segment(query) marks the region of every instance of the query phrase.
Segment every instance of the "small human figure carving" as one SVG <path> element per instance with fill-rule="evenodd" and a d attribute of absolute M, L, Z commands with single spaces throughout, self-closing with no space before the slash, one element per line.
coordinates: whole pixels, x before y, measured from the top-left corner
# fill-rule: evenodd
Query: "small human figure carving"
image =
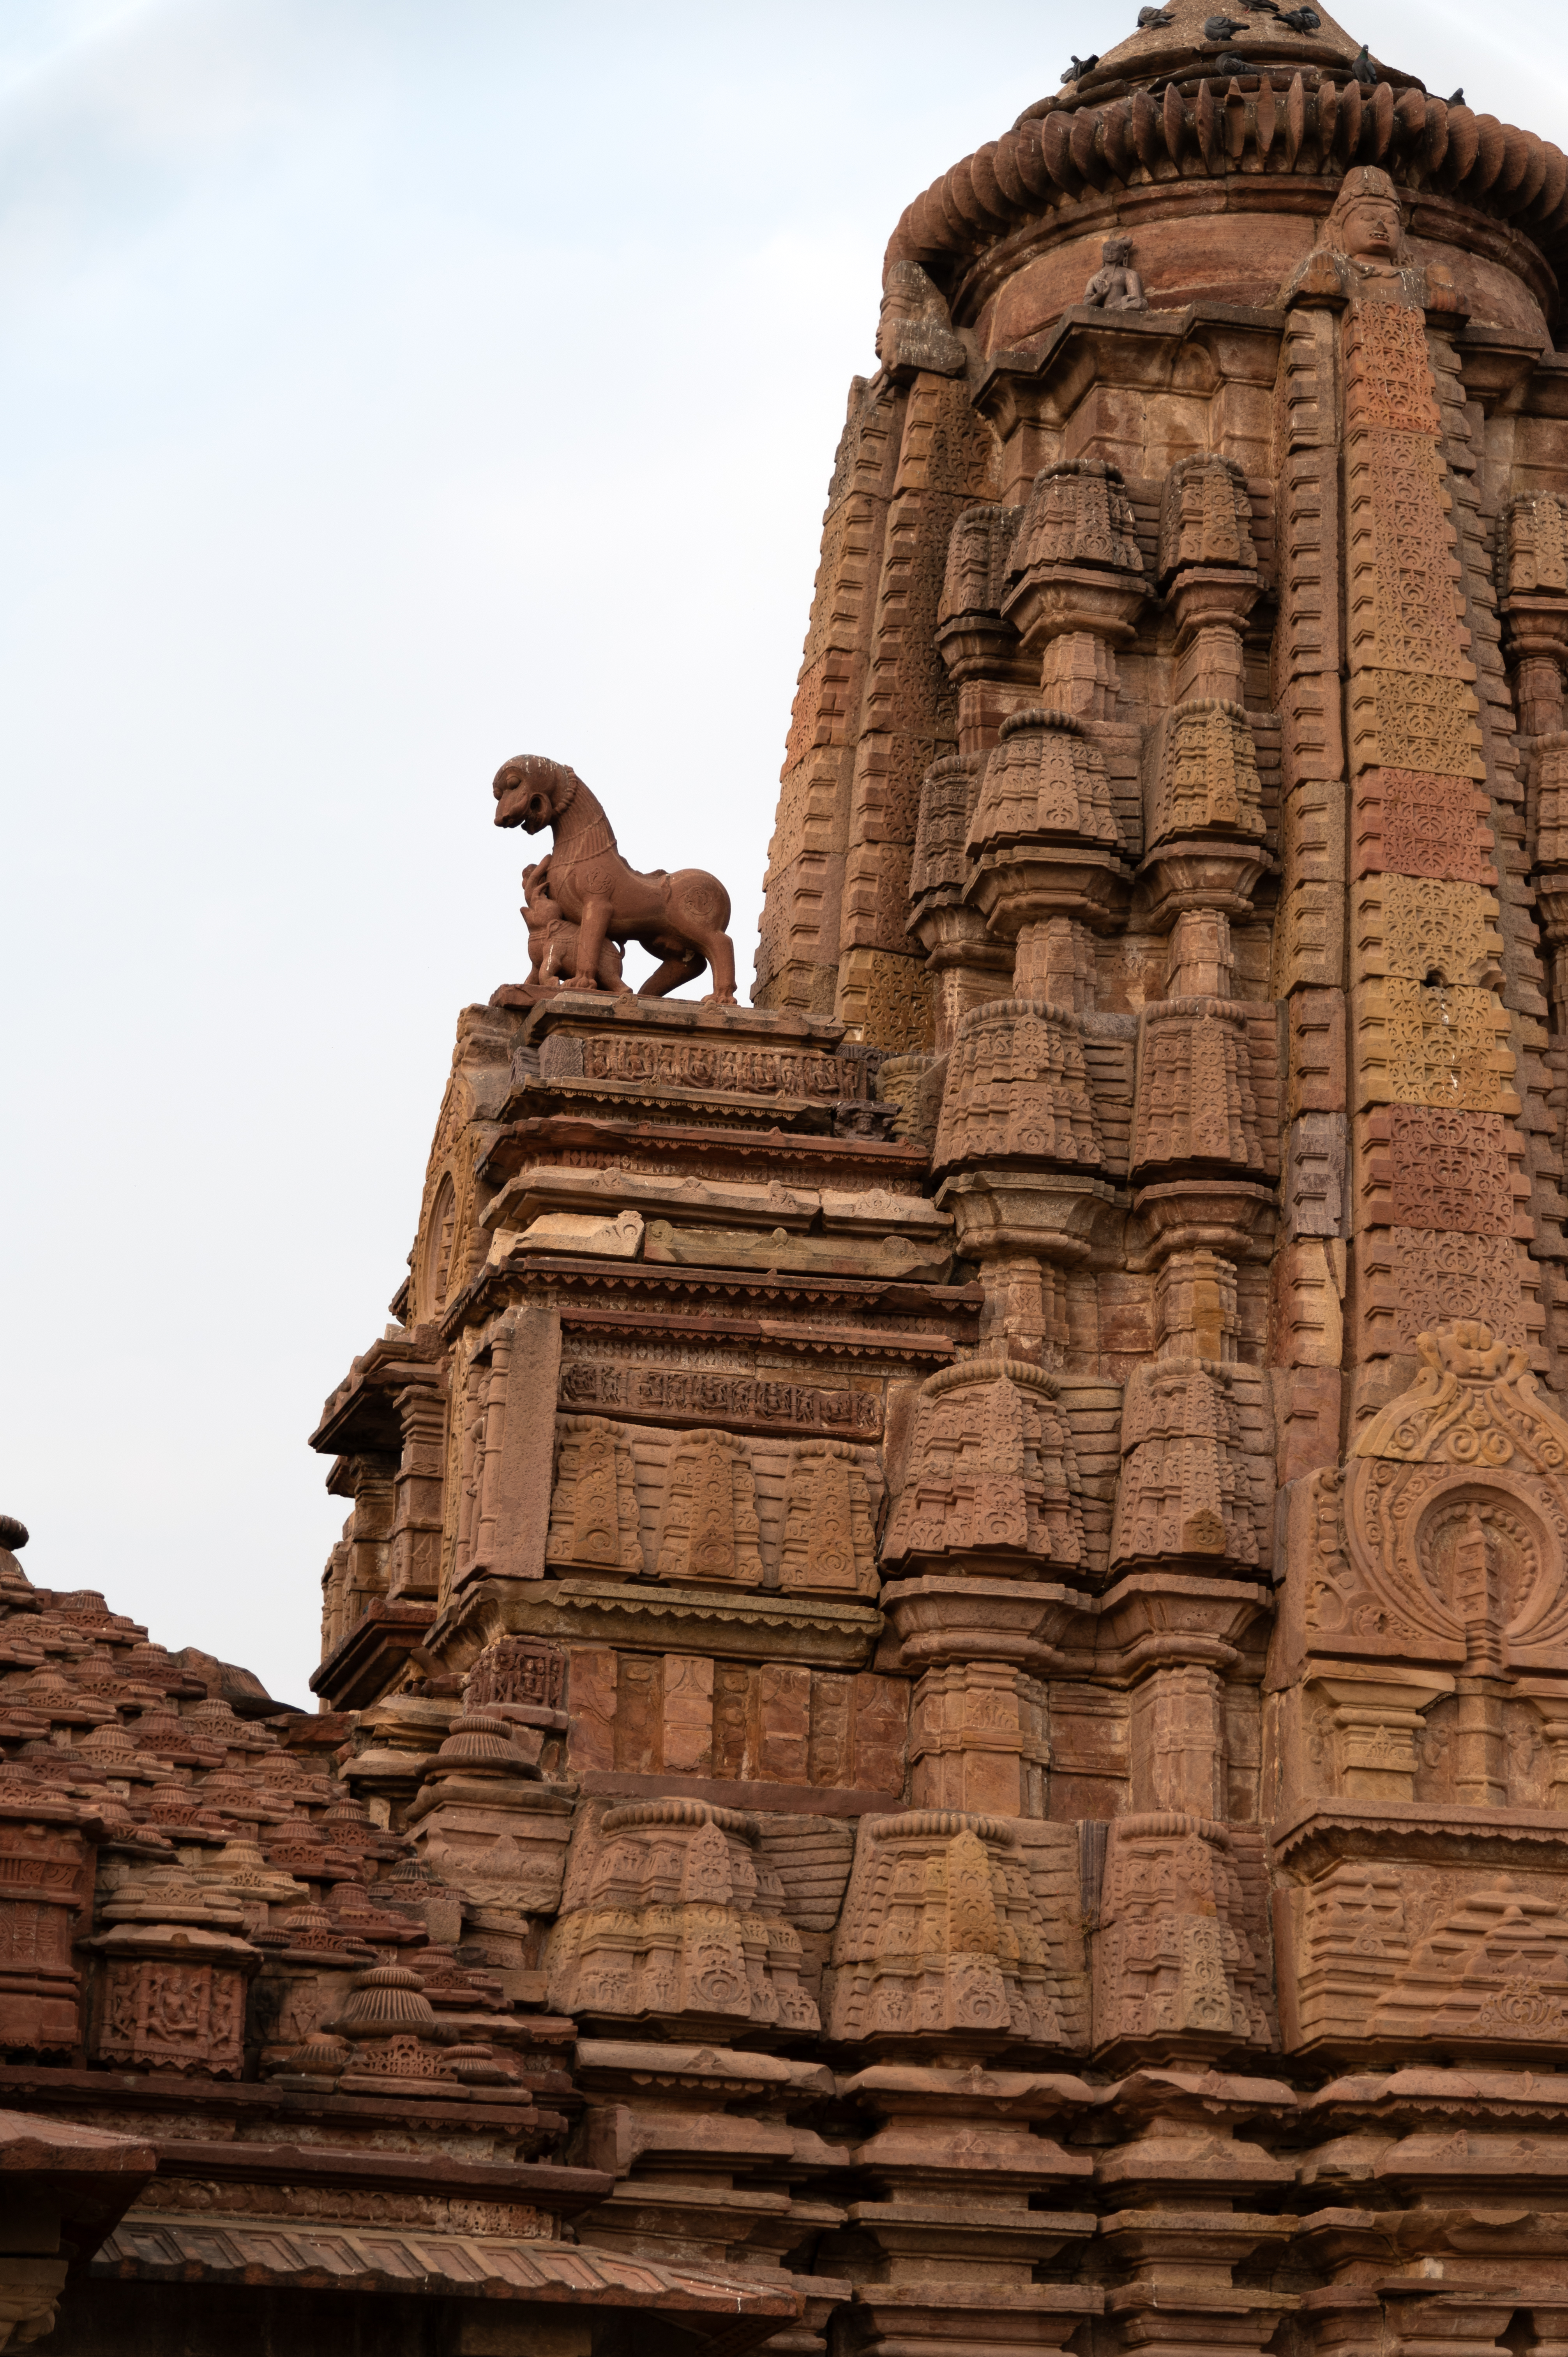
<path fill-rule="evenodd" d="M 1083 298 L 1085 306 L 1120 312 L 1145 311 L 1149 307 L 1141 277 L 1132 266 L 1133 241 L 1128 235 L 1117 234 L 1103 240 L 1101 250 L 1101 267 L 1090 281 Z"/>
<path fill-rule="evenodd" d="M 524 899 L 522 912 L 527 926 L 531 960 L 528 985 L 562 985 L 575 973 L 577 962 L 579 928 L 565 918 L 550 893 L 545 862 L 532 862 L 522 871 Z M 607 938 L 599 952 L 597 970 L 599 985 L 615 995 L 632 995 L 622 978 L 622 958 L 614 941 Z"/>
<path fill-rule="evenodd" d="M 620 853 L 603 806 L 571 769 L 544 757 L 523 755 L 504 763 L 492 781 L 498 827 L 521 826 L 531 834 L 552 827 L 553 848 L 530 873 L 542 915 L 546 896 L 567 925 L 576 927 L 575 966 L 567 980 L 573 990 L 615 989 L 600 968 L 604 945 L 636 941 L 661 961 L 636 995 L 661 996 L 711 967 L 714 987 L 704 1004 L 736 1004 L 735 955 L 727 931 L 729 896 L 719 879 L 701 870 L 635 872 Z"/>

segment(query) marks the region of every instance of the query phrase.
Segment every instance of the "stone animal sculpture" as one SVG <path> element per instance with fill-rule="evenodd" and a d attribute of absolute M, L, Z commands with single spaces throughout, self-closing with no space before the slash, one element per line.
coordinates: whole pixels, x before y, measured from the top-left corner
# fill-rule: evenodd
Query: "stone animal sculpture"
<path fill-rule="evenodd" d="M 553 848 L 532 872 L 535 892 L 545 892 L 565 922 L 577 928 L 575 970 L 566 980 L 575 990 L 600 988 L 600 954 L 607 940 L 620 946 L 634 940 L 661 961 L 636 995 L 663 996 L 711 967 L 714 987 L 704 1003 L 736 1003 L 735 954 L 726 929 L 730 911 L 729 896 L 719 879 L 699 869 L 639 873 L 624 859 L 601 803 L 570 768 L 542 756 L 523 755 L 504 762 L 492 781 L 498 827 L 521 826 L 531 834 L 552 827 Z"/>

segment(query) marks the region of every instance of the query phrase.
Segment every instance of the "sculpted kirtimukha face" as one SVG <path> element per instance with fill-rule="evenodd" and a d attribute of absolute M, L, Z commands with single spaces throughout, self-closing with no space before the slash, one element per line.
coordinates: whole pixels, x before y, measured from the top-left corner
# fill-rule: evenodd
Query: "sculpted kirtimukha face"
<path fill-rule="evenodd" d="M 1397 207 L 1383 199 L 1370 196 L 1359 199 L 1348 208 L 1342 221 L 1346 250 L 1349 254 L 1379 259 L 1391 259 L 1397 251 L 1400 238 L 1400 218 Z"/>

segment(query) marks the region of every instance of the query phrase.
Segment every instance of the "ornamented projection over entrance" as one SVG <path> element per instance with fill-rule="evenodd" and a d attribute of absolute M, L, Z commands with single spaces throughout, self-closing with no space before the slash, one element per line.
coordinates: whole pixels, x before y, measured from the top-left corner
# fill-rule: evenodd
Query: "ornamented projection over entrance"
<path fill-rule="evenodd" d="M 0 2334 L 95 2357 L 162 2328 L 255 2357 L 279 2348 L 666 2352 L 1240 2357 L 1558 2357 L 1568 2341 L 1568 1334 L 1563 1180 L 1568 866 L 1568 359 L 1558 356 L 1568 156 L 1373 57 L 1316 5 L 1223 17 L 1170 0 L 910 204 L 889 244 L 874 376 L 854 380 L 834 469 L 771 850 L 753 1006 L 737 1006 L 725 887 L 693 866 L 639 876 L 615 846 L 627 787 L 530 754 L 500 769 L 493 815 L 552 844 L 529 867 L 516 976 L 462 1017 L 405 1282 L 313 1436 L 349 1516 L 328 1568 L 314 1717 L 0 1557 L 0 2002 L 6 2159 L 36 2221 L 0 2251 Z M 672 811 L 664 856 L 702 847 Z"/>

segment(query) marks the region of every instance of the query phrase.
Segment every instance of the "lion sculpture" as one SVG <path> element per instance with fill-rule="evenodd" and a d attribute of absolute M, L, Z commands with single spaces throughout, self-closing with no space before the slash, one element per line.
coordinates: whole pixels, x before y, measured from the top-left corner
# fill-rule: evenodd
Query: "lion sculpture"
<path fill-rule="evenodd" d="M 572 990 L 625 989 L 615 960 L 613 980 L 602 954 L 607 943 L 636 942 L 661 961 L 636 995 L 662 996 L 711 967 L 714 986 L 704 1004 L 736 1004 L 735 954 L 727 931 L 729 897 L 719 879 L 697 868 L 639 874 L 623 858 L 601 803 L 570 768 L 543 757 L 524 755 L 504 762 L 492 782 L 498 827 L 521 826 L 532 834 L 551 826 L 553 847 L 525 878 L 532 950 L 537 930 L 553 935 L 556 954 L 535 960 L 544 971 L 561 965 L 564 928 L 575 929 L 575 970 L 561 979 Z"/>

